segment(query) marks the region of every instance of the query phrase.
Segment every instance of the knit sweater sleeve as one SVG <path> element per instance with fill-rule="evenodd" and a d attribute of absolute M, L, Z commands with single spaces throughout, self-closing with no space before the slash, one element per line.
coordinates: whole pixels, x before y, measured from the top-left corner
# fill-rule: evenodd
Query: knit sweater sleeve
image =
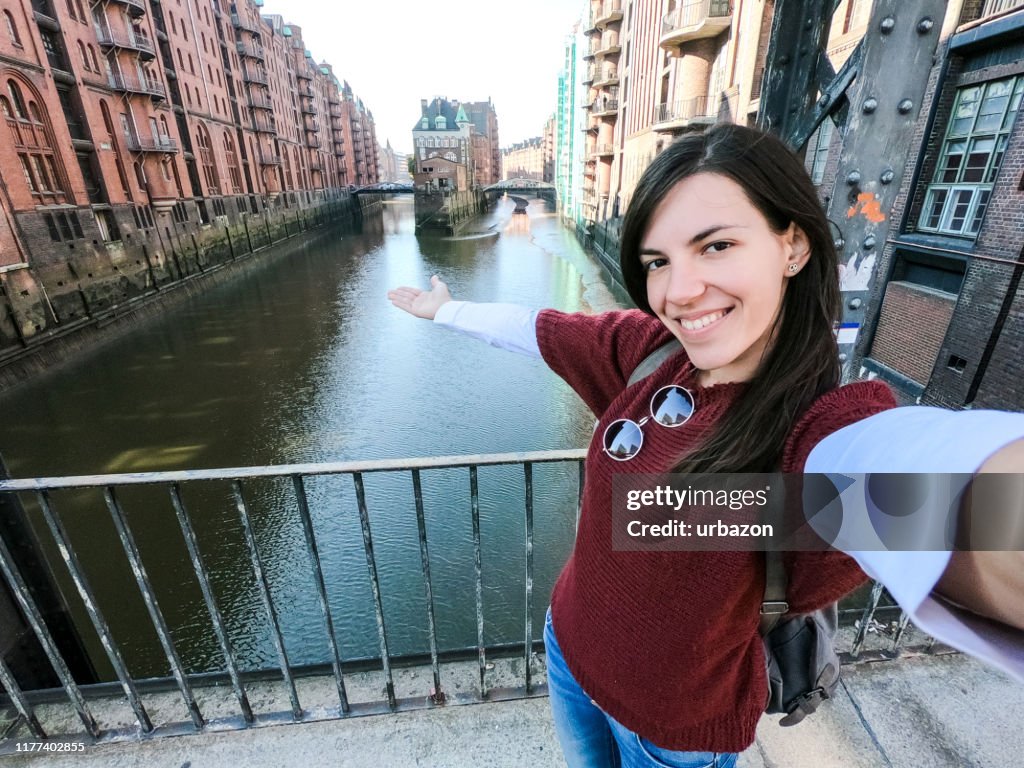
<path fill-rule="evenodd" d="M 554 310 L 542 310 L 538 315 L 536 323 L 537 341 L 543 358 L 550 368 L 568 383 L 596 415 L 600 416 L 624 388 L 629 377 L 638 364 L 657 347 L 670 340 L 671 332 L 657 319 L 638 310 L 617 311 L 595 314 L 565 313 Z"/>
<path fill-rule="evenodd" d="M 815 401 L 799 421 L 788 439 L 783 456 L 783 467 L 786 472 L 802 473 L 808 456 L 819 441 L 842 428 L 897 405 L 892 393 L 885 384 L 875 381 L 853 383 L 827 393 Z M 789 575 L 788 600 L 791 612 L 802 613 L 810 612 L 837 600 L 866 581 L 867 577 L 853 559 L 842 552 L 830 551 L 826 552 L 788 552 L 784 557 Z"/>

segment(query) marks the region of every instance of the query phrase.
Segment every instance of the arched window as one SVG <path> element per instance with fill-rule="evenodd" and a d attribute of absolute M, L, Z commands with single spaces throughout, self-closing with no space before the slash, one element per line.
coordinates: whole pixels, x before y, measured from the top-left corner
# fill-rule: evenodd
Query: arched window
<path fill-rule="evenodd" d="M 283 161 L 286 186 L 286 191 L 291 191 L 294 189 L 294 185 L 292 173 L 291 162 L 289 156 L 289 154 L 286 150 L 283 154 Z"/>
<path fill-rule="evenodd" d="M 237 158 L 234 143 L 229 134 L 225 131 L 223 138 L 224 148 L 229 176 L 232 186 L 232 192 L 237 193 L 242 192 L 242 187 Z"/>
<path fill-rule="evenodd" d="M 54 149 L 56 145 L 51 126 L 39 105 L 39 95 L 29 83 L 18 83 L 12 78 L 7 80 L 7 93 L 11 99 L 3 98 L 2 108 L 24 175 L 27 187 L 37 204 L 60 204 L 68 202 L 66 176 L 58 154 Z M 27 102 L 22 89 L 29 94 Z"/>
<path fill-rule="evenodd" d="M 454 152 L 449 152 L 445 154 L 445 159 L 450 160 L 448 161 L 456 162 L 457 158 Z"/>
<path fill-rule="evenodd" d="M 184 70 L 184 62 L 182 53 L 180 48 L 176 49 L 178 58 L 179 64 L 180 69 Z"/>
<path fill-rule="evenodd" d="M 195 90 L 195 103 L 198 108 L 202 108 L 202 103 L 198 86 L 196 86 L 194 90 Z"/>
<path fill-rule="evenodd" d="M 100 73 L 101 71 L 95 49 L 92 44 L 88 44 L 87 46 L 93 66 L 93 68 L 96 73 Z"/>
<path fill-rule="evenodd" d="M 12 42 L 15 46 L 22 47 L 22 43 L 18 31 L 17 26 L 12 15 L 9 11 L 5 10 L 4 9 L 3 14 L 8 34 Z"/>
<path fill-rule="evenodd" d="M 76 4 L 78 11 L 78 15 L 79 19 L 82 23 L 86 23 L 87 18 L 85 13 L 84 6 L 82 0 L 76 0 Z"/>
<path fill-rule="evenodd" d="M 200 123 L 197 129 L 197 143 L 199 147 L 200 162 L 208 189 L 208 192 L 212 194 L 220 194 L 218 175 L 209 135 L 204 125 Z"/>
<path fill-rule="evenodd" d="M 173 33 L 177 34 L 177 29 L 174 17 L 172 12 L 168 13 L 170 24 L 170 26 Z"/>
<path fill-rule="evenodd" d="M 78 20 L 76 9 L 74 5 L 73 0 L 66 0 L 66 4 L 67 10 L 72 19 Z"/>
<path fill-rule="evenodd" d="M 435 129 L 447 129 L 447 122 L 445 117 L 439 114 L 435 119 Z"/>
<path fill-rule="evenodd" d="M 77 45 L 79 52 L 84 68 L 88 71 L 92 71 L 91 63 L 87 54 L 85 46 L 81 40 L 77 41 Z"/>
<path fill-rule="evenodd" d="M 220 70 L 219 68 L 216 72 L 216 76 L 217 82 L 219 87 L 223 87 L 222 77 L 221 76 Z"/>
<path fill-rule="evenodd" d="M 193 57 L 190 52 L 188 55 L 189 67 L 190 72 L 194 75 L 196 74 L 195 70 Z"/>

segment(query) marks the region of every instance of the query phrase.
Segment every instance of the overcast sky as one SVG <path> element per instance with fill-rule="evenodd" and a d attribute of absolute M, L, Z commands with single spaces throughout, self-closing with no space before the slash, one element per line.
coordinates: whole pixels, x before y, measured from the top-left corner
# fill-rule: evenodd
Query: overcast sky
<path fill-rule="evenodd" d="M 411 130 L 420 113 L 420 99 L 441 96 L 466 101 L 493 100 L 498 118 L 501 147 L 541 134 L 545 120 L 556 108 L 558 74 L 564 58 L 564 41 L 583 12 L 587 0 L 519 0 L 515 3 L 495 3 L 482 0 L 446 0 L 418 2 L 407 0 L 265 0 L 263 14 L 278 14 L 302 28 L 303 39 L 317 63 L 326 59 L 340 78 L 346 79 L 374 116 L 379 144 L 389 139 L 396 150 L 409 153 L 412 147 Z"/>

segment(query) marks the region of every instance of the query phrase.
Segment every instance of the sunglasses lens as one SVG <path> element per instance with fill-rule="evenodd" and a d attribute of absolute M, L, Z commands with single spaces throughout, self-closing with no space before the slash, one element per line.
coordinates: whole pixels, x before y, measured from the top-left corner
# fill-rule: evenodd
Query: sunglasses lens
<path fill-rule="evenodd" d="M 639 452 L 642 442 L 642 433 L 640 427 L 633 421 L 623 419 L 614 422 L 608 426 L 604 434 L 604 450 L 614 459 L 624 461 L 632 458 Z"/>
<path fill-rule="evenodd" d="M 684 424 L 690 417 L 694 410 L 694 402 L 689 392 L 681 387 L 673 385 L 661 388 L 652 398 L 651 407 L 652 418 L 660 424 L 667 427 L 675 427 Z"/>

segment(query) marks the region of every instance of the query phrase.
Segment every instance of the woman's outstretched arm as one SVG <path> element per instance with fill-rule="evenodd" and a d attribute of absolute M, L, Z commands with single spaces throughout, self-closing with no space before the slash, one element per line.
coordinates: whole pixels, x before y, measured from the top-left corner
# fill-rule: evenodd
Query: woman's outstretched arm
<path fill-rule="evenodd" d="M 426 291 L 412 287 L 400 287 L 387 292 L 393 305 L 417 317 L 431 320 L 436 324 L 485 341 L 493 346 L 537 358 L 541 357 L 537 340 L 536 325 L 538 311 L 517 305 L 501 303 L 478 303 L 453 300 L 446 284 L 436 275 L 431 278 L 431 289 Z"/>

